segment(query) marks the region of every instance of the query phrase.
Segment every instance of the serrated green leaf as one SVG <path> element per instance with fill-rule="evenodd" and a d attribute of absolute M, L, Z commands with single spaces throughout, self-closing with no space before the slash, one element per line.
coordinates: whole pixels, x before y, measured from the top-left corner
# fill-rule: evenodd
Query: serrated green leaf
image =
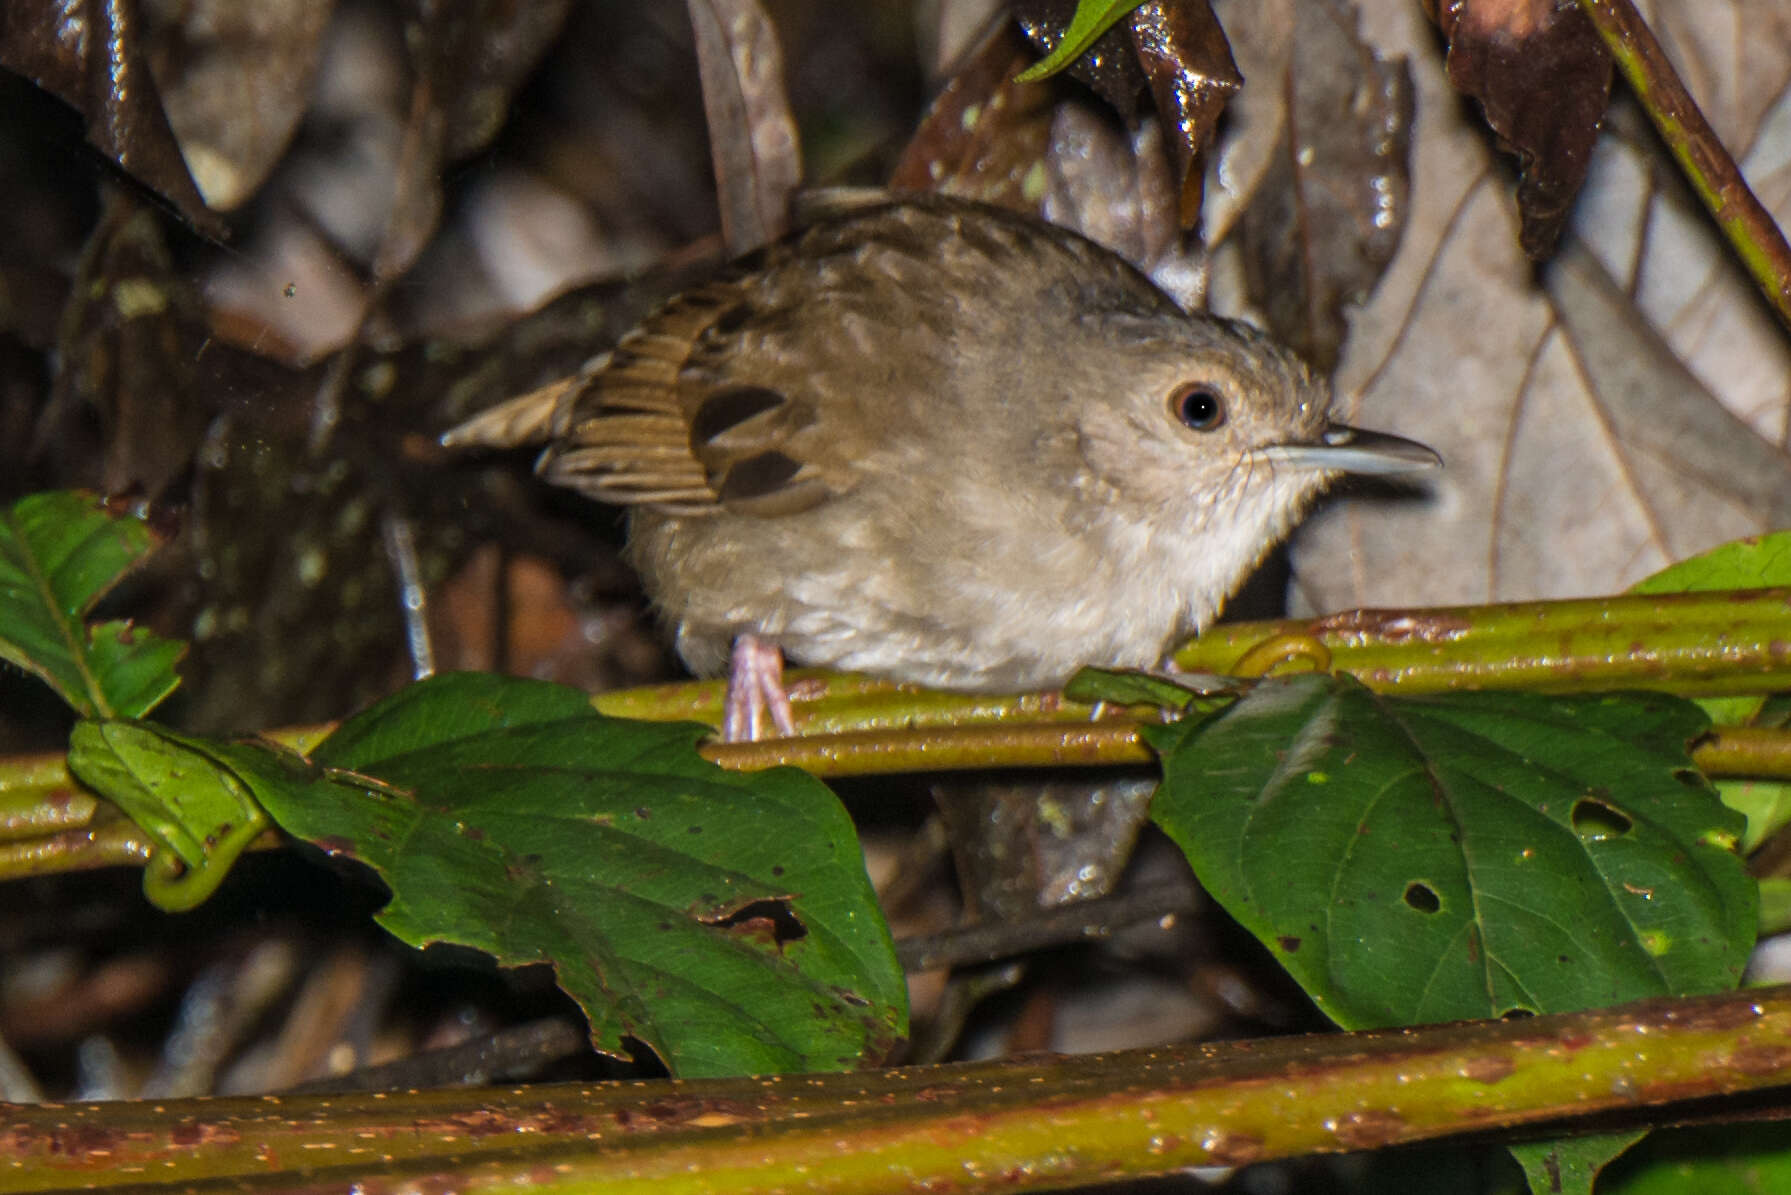
<path fill-rule="evenodd" d="M 1065 70 L 1077 57 L 1084 53 L 1114 25 L 1141 5 L 1145 0 L 1080 0 L 1061 40 L 1048 55 L 1015 77 L 1017 82 L 1037 82 Z"/>
<path fill-rule="evenodd" d="M 596 1048 L 623 1055 L 626 1036 L 647 1043 L 680 1077 L 848 1069 L 881 1061 L 906 1031 L 905 983 L 867 878 L 853 825 L 833 794 L 806 773 L 783 768 L 751 774 L 727 773 L 696 754 L 702 726 L 635 722 L 599 716 L 580 691 L 539 682 L 465 673 L 423 681 L 351 720 L 317 748 L 312 759 L 335 783 L 257 793 L 282 828 L 376 869 L 394 893 L 379 921 L 408 943 L 453 942 L 487 951 L 509 966 L 548 961 L 588 1015 Z M 353 788 L 355 775 L 379 781 Z"/>
<path fill-rule="evenodd" d="M 68 759 L 69 771 L 97 793 L 121 807 L 156 844 L 156 852 L 144 874 L 145 895 L 160 908 L 187 910 L 207 899 L 248 844 L 269 824 L 251 792 L 267 783 L 264 774 L 280 765 L 255 748 L 181 735 L 150 723 L 122 720 L 82 720 L 72 731 Z"/>
<path fill-rule="evenodd" d="M 157 536 L 140 516 L 115 510 L 89 493 L 50 492 L 27 496 L 0 514 L 0 657 L 43 679 L 73 708 L 86 717 L 138 717 L 157 706 L 179 683 L 174 668 L 186 647 L 120 620 L 87 626 L 85 617 L 100 598 L 159 544 Z"/>
<path fill-rule="evenodd" d="M 1206 889 L 1270 949 L 1326 1013 L 1345 1027 L 1360 1028 L 1595 1007 L 1647 996 L 1721 990 L 1737 984 L 1754 940 L 1756 889 L 1731 848 L 1742 825 L 1691 765 L 1685 744 L 1707 724 L 1695 705 L 1658 694 L 1562 698 L 1486 692 L 1398 699 L 1374 694 L 1350 678 L 1311 675 L 1266 681 L 1229 711 L 1199 726 L 1146 727 L 1166 773 L 1152 815 L 1183 849 Z"/>
<path fill-rule="evenodd" d="M 1634 585 L 1631 593 L 1658 594 L 1791 586 L 1791 530 L 1736 540 L 1670 566 Z M 1716 786 L 1725 803 L 1744 814 L 1748 823 L 1739 848 L 1745 856 L 1791 820 L 1791 783 L 1773 780 L 1722 780 Z M 1698 703 L 1715 723 L 1772 725 L 1773 712 L 1784 705 L 1784 698 L 1741 697 L 1703 698 Z"/>

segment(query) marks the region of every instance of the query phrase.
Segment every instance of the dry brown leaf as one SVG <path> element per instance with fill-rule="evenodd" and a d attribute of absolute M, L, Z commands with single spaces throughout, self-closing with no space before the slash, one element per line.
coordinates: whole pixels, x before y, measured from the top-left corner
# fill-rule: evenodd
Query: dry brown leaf
<path fill-rule="evenodd" d="M 1129 119 L 1136 115 L 1138 100 L 1146 85 L 1146 80 L 1131 43 L 1125 21 L 1111 27 L 1086 50 L 1069 64 L 1064 73 L 1086 85 L 1123 117 Z M 1024 33 L 1041 55 L 1050 53 L 1062 39 L 1077 8 L 1077 0 L 1014 0 L 1009 8 Z"/>
<path fill-rule="evenodd" d="M 198 298 L 188 280 L 178 275 L 164 238 L 161 214 L 119 188 L 105 199 L 99 224 L 89 237 L 62 321 L 58 347 L 61 365 L 36 433 L 40 448 L 56 460 L 67 485 L 79 482 L 113 494 L 137 488 L 154 499 L 188 466 L 209 414 L 195 386 L 194 356 L 203 324 Z M 98 456 L 98 474 L 77 463 L 86 455 Z M 99 445 L 87 445 L 83 429 L 97 429 Z"/>
<path fill-rule="evenodd" d="M 222 236 L 225 225 L 206 206 L 183 159 L 145 57 L 145 25 L 134 2 L 101 3 L 96 0 L 9 0 L 0 7 L 0 65 L 27 77 L 74 107 L 85 118 L 88 142 L 134 177 L 172 203 L 188 221 L 207 235 Z"/>
<path fill-rule="evenodd" d="M 1127 15 L 1066 69 L 1068 74 L 1088 85 L 1131 125 L 1137 121 L 1139 95 L 1148 88 L 1176 169 L 1177 218 L 1182 228 L 1194 228 L 1200 216 L 1204 185 L 1203 157 L 1227 104 L 1243 84 L 1222 26 L 1208 0 L 1150 0 Z M 1016 20 L 1035 46 L 1048 53 L 1062 38 L 1076 7 L 1075 0 L 1021 0 L 1012 7 Z"/>
<path fill-rule="evenodd" d="M 1152 0 L 1131 13 L 1128 24 L 1134 51 L 1145 75 L 1176 166 L 1179 224 L 1186 229 L 1196 226 L 1203 201 L 1203 157 L 1216 132 L 1222 113 L 1243 84 L 1224 30 L 1206 0 Z"/>
<path fill-rule="evenodd" d="M 226 0 L 192 0 L 178 5 L 152 2 L 144 5 L 148 63 L 185 161 L 208 207 L 230 212 L 252 196 L 284 153 L 305 110 L 323 33 L 336 5 L 328 0 L 258 0 L 253 5 Z"/>
<path fill-rule="evenodd" d="M 1145 271 L 1183 303 L 1197 307 L 1204 302 L 1205 256 L 1180 233 L 1177 184 L 1157 122 L 1146 118 L 1129 133 L 1114 116 L 1050 83 L 1015 83 L 1013 77 L 1032 55 L 1010 26 L 993 27 L 939 93 L 901 157 L 889 184 L 895 190 L 939 190 L 1038 214 L 1109 246 Z"/>
<path fill-rule="evenodd" d="M 1529 257 L 1542 261 L 1552 254 L 1582 185 L 1609 96 L 1612 76 L 1611 56 L 1589 19 L 1576 5 L 1547 0 L 1451 0 L 1433 13 L 1449 44 L 1445 67 L 1456 88 L 1478 100 L 1488 124 L 1523 162 L 1517 198 L 1522 223 L 1520 241 Z"/>
<path fill-rule="evenodd" d="M 1409 180 L 1407 158 L 1412 118 L 1411 78 L 1403 62 L 1381 60 L 1356 37 L 1354 9 L 1328 0 L 1308 0 L 1295 8 L 1290 51 L 1279 73 L 1258 75 L 1257 86 L 1283 95 L 1281 136 L 1243 222 L 1243 261 L 1248 294 L 1272 331 L 1322 373 L 1333 370 L 1346 329 L 1345 308 L 1368 297 L 1398 247 L 1408 210 Z"/>
<path fill-rule="evenodd" d="M 1742 534 L 1784 525 L 1791 464 L 1785 450 L 1791 399 L 1791 347 L 1649 134 L 1602 137 L 1570 231 L 1589 251 L 1552 266 L 1545 288 L 1517 245 L 1518 215 L 1489 134 L 1460 104 L 1443 71 L 1432 30 L 1404 0 L 1368 0 L 1362 4 L 1365 37 L 1384 52 L 1409 54 L 1418 88 L 1412 220 L 1394 266 L 1369 304 L 1355 317 L 1339 374 L 1340 406 L 1352 421 L 1424 439 L 1442 453 L 1447 467 L 1423 490 L 1404 497 L 1333 501 L 1301 534 L 1296 545 L 1296 606 L 1306 610 L 1574 596 L 1614 592 L 1685 554 Z M 1784 219 L 1791 209 L 1791 16 L 1774 0 L 1726 0 L 1694 7 L 1655 3 L 1645 11 L 1767 206 Z M 1586 264 L 1594 258 L 1613 282 L 1606 285 Z"/>

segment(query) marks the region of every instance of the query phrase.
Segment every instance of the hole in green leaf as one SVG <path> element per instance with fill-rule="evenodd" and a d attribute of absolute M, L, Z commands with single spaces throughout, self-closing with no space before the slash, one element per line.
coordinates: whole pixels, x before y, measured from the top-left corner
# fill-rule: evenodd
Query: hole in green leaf
<path fill-rule="evenodd" d="M 1596 842 L 1621 836 L 1629 832 L 1633 824 L 1630 818 L 1619 810 L 1603 801 L 1584 797 L 1574 805 L 1570 818 L 1574 829 L 1581 839 L 1587 842 Z"/>
<path fill-rule="evenodd" d="M 1511 1007 L 1500 1013 L 1499 1020 L 1509 1021 L 1533 1018 L 1536 1014 L 1534 1010 L 1520 1007 Z"/>
<path fill-rule="evenodd" d="M 733 932 L 762 944 L 779 948 L 790 942 L 806 937 L 808 931 L 791 910 L 787 902 L 778 900 L 762 900 L 751 902 L 725 917 L 704 920 L 706 924 Z"/>
<path fill-rule="evenodd" d="M 1420 881 L 1414 881 L 1407 886 L 1403 896 L 1404 902 L 1410 907 L 1422 913 L 1430 914 L 1438 912 L 1441 907 L 1440 898 L 1434 889 Z"/>

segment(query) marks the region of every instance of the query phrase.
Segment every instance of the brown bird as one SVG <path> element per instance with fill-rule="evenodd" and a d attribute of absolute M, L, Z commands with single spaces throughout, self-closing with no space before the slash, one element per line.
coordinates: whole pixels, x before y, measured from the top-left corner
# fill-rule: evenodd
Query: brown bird
<path fill-rule="evenodd" d="M 673 299 L 578 374 L 496 407 L 444 435 L 446 445 L 548 443 L 537 470 L 550 481 L 629 508 L 629 554 L 688 666 L 705 675 L 733 662 L 725 734 L 755 736 L 763 701 L 784 733 L 791 730 L 778 649 L 796 661 L 950 689 L 1015 691 L 1058 686 L 1083 664 L 1150 667 L 1213 619 L 1225 599 L 1337 475 L 1405 473 L 1440 463 L 1422 444 L 1330 423 L 1330 390 L 1295 357 L 1246 325 L 1184 310 L 1120 257 L 1072 232 L 1001 209 L 938 196 L 888 202 L 825 219 L 739 263 L 727 276 Z"/>

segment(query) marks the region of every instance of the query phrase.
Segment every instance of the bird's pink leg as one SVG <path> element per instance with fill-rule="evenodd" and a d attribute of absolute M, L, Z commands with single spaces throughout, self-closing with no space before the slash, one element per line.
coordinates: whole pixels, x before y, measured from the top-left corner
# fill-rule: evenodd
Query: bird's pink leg
<path fill-rule="evenodd" d="M 748 633 L 738 636 L 733 646 L 724 705 L 722 736 L 725 741 L 752 741 L 760 737 L 764 715 L 769 712 L 772 725 L 779 734 L 786 737 L 795 735 L 793 710 L 783 683 L 783 655 L 776 645 Z"/>

